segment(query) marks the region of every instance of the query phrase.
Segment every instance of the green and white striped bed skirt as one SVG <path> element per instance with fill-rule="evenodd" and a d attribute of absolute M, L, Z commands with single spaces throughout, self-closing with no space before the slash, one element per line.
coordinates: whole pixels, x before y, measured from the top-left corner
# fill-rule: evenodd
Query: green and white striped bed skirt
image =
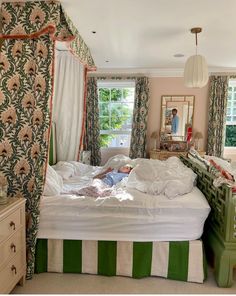
<path fill-rule="evenodd" d="M 203 283 L 206 276 L 206 264 L 202 240 L 175 242 L 130 242 L 74 240 L 37 239 L 36 254 L 35 273 L 48 272 L 73 273 L 79 273 L 94 274 L 110 276 L 127 276 L 135 278 L 141 278 L 151 276 L 158 276 L 176 280 Z"/>

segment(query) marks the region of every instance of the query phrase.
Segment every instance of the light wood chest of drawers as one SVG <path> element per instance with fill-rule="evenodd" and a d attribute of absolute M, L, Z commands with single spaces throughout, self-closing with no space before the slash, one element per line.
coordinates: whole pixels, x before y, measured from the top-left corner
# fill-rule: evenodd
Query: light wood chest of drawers
<path fill-rule="evenodd" d="M 10 293 L 15 286 L 19 281 L 22 286 L 24 284 L 26 271 L 26 254 L 25 231 L 25 199 L 17 198 L 11 198 L 8 204 L 4 205 L 0 205 L 0 294 Z"/>

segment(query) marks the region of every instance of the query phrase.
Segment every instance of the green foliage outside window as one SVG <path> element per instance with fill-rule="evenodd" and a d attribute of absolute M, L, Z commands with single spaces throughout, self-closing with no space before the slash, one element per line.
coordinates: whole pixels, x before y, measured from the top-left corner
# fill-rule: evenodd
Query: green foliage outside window
<path fill-rule="evenodd" d="M 113 130 L 115 131 L 119 130 L 126 124 L 130 124 L 130 119 L 132 119 L 133 108 L 133 104 L 129 98 L 132 94 L 132 90 L 128 88 L 118 89 L 112 88 L 111 90 L 108 88 L 99 88 L 99 106 L 100 126 L 100 130 L 109 131 Z M 111 141 L 115 138 L 115 134 L 100 134 L 100 143 L 101 147 L 108 147 Z M 123 90 L 123 96 L 121 95 Z M 119 104 L 117 103 L 122 102 Z"/>
<path fill-rule="evenodd" d="M 236 147 L 236 125 L 226 125 L 226 132 L 225 143 L 225 147 Z"/>

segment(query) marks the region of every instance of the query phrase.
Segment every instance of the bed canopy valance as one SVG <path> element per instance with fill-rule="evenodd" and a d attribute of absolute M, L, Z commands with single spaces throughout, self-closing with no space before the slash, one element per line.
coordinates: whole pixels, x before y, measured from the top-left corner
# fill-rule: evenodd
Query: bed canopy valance
<path fill-rule="evenodd" d="M 40 31 L 51 25 L 55 27 L 54 39 L 60 41 L 69 41 L 68 45 L 70 50 L 75 56 L 79 58 L 80 62 L 87 66 L 90 71 L 96 69 L 94 62 L 89 49 L 80 34 L 66 14 L 60 2 L 56 1 L 36 1 L 32 2 L 28 1 L 29 2 L 3 2 L 1 6 L 2 14 L 2 31 L 3 35 L 15 36 L 32 34 Z"/>
<path fill-rule="evenodd" d="M 0 37 L 3 41 L 0 54 L 0 185 L 6 183 L 8 187 L 8 195 L 12 197 L 25 197 L 26 204 L 27 229 L 26 233 L 27 255 L 27 278 L 31 278 L 34 270 L 35 245 L 39 219 L 39 201 L 42 194 L 48 157 L 48 146 L 51 121 L 54 72 L 54 52 L 56 40 L 67 42 L 70 51 L 78 58 L 85 68 L 85 73 L 95 69 L 94 61 L 87 46 L 65 13 L 60 3 L 53 1 L 37 1 L 33 2 L 9 2 L 1 4 L 2 20 L 2 33 Z"/>

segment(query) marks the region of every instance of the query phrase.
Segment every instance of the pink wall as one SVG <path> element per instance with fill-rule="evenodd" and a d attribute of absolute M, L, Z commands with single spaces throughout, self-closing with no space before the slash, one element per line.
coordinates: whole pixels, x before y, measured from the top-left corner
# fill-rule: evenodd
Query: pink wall
<path fill-rule="evenodd" d="M 206 148 L 207 133 L 208 123 L 208 100 L 209 86 L 208 84 L 204 87 L 200 89 L 191 88 L 187 88 L 184 86 L 183 77 L 154 77 L 150 79 L 150 99 L 148 119 L 148 132 L 147 136 L 148 140 L 148 151 L 153 148 L 153 143 L 150 138 L 151 132 L 160 130 L 161 98 L 162 95 L 194 95 L 195 97 L 194 117 L 193 130 L 202 132 L 204 139 L 200 142 L 201 150 L 205 150 Z"/>

